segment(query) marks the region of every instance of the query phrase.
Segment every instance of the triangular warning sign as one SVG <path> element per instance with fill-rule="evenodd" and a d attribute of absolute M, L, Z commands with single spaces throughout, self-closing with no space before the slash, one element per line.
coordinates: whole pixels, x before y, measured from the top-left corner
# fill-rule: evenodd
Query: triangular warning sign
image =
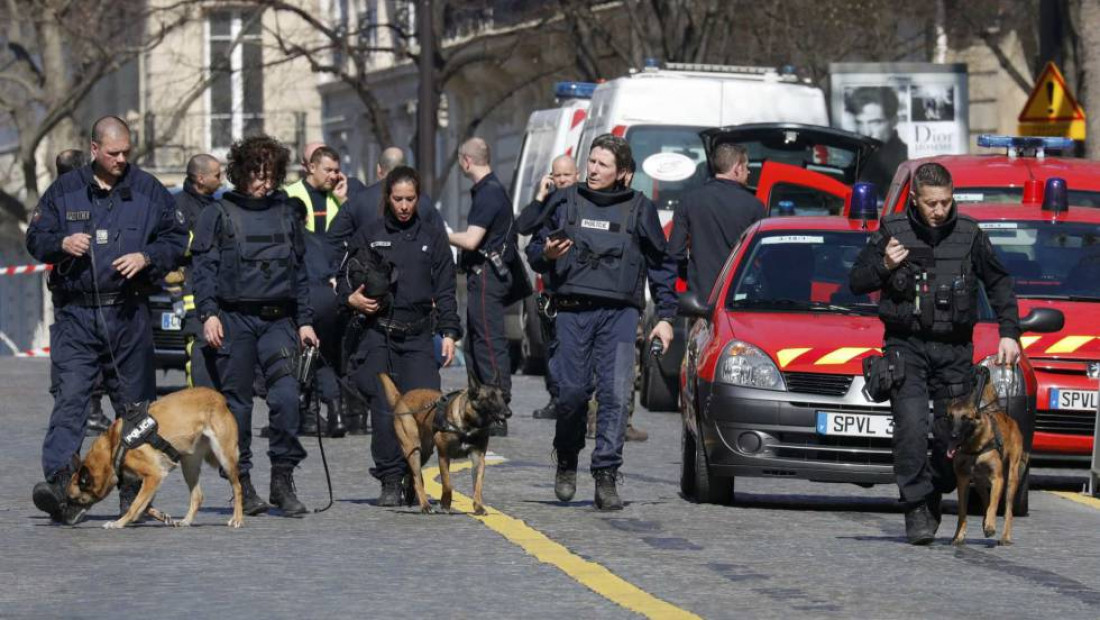
<path fill-rule="evenodd" d="M 1037 81 L 1023 109 L 1018 118 L 1019 122 L 1035 122 L 1084 121 L 1085 113 L 1066 85 L 1063 75 L 1053 62 L 1048 62 Z"/>

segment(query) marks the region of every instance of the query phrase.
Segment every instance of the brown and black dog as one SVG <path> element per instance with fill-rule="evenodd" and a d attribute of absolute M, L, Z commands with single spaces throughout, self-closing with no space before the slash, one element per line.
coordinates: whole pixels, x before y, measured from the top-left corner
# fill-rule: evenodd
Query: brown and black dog
<path fill-rule="evenodd" d="M 175 521 L 167 515 L 150 507 L 150 502 L 163 481 L 176 464 L 164 453 L 147 444 L 127 451 L 122 462 L 122 475 L 141 478 L 142 486 L 127 512 L 118 519 L 103 525 L 109 529 L 125 527 L 148 509 L 148 515 L 169 525 L 190 526 L 203 500 L 199 477 L 203 460 L 224 471 L 232 486 L 234 501 L 233 517 L 227 522 L 230 527 L 239 528 L 243 523 L 243 499 L 238 470 L 238 428 L 223 396 L 216 391 L 206 388 L 189 388 L 166 396 L 149 405 L 149 415 L 157 421 L 157 433 L 179 452 L 181 469 L 190 490 L 190 506 L 183 521 Z M 107 432 L 95 440 L 69 484 L 67 491 L 69 501 L 82 506 L 89 506 L 104 499 L 118 482 L 119 472 L 115 471 L 115 455 L 120 442 L 122 420 L 116 420 Z"/>
<path fill-rule="evenodd" d="M 965 545 L 969 488 L 971 480 L 988 507 L 983 522 L 983 533 L 987 538 L 996 535 L 996 513 L 1003 493 L 1005 502 L 1004 530 L 998 545 L 1012 545 L 1013 504 L 1021 477 L 1030 456 L 1025 452 L 1022 434 L 1017 424 L 1000 406 L 992 382 L 984 382 L 979 403 L 970 397 L 953 401 L 948 408 L 952 424 L 951 439 L 947 455 L 952 460 L 958 487 L 958 525 L 952 544 Z"/>
<path fill-rule="evenodd" d="M 502 420 L 506 405 L 503 392 L 499 387 L 480 384 L 471 372 L 468 388 L 444 397 L 440 391 L 431 389 L 416 389 L 402 395 L 388 374 L 380 373 L 379 378 L 393 412 L 396 436 L 409 466 L 417 500 L 422 512 L 432 512 L 424 487 L 422 468 L 430 458 L 434 449 L 438 454 L 443 491 L 440 504 L 443 509 L 450 511 L 453 488 L 450 477 L 450 459 L 469 456 L 473 466 L 475 515 L 485 514 L 483 502 L 483 486 L 489 426 L 492 422 Z"/>

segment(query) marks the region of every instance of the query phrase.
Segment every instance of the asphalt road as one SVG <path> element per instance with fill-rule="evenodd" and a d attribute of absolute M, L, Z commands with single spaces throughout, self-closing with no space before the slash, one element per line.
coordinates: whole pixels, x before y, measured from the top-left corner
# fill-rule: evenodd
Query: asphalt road
<path fill-rule="evenodd" d="M 173 529 L 154 522 L 115 532 L 99 527 L 117 514 L 116 493 L 93 509 L 88 520 L 73 528 L 53 526 L 30 503 L 30 488 L 41 477 L 39 451 L 50 409 L 47 360 L 0 360 L 0 617 L 163 617 L 352 617 L 565 618 L 673 617 L 848 618 L 969 617 L 1100 618 L 1100 502 L 1078 502 L 1034 487 L 1065 491 L 1079 490 L 1085 479 L 1083 470 L 1042 470 L 1032 474 L 1031 516 L 1016 521 L 1014 547 L 996 548 L 972 520 L 968 547 L 957 549 L 947 543 L 954 526 L 954 501 L 935 546 L 908 547 L 893 488 L 738 479 L 735 507 L 698 506 L 681 499 L 678 488 L 680 431 L 678 416 L 638 411 L 636 423 L 652 434 L 649 442 L 627 445 L 622 492 L 628 506 L 620 513 L 598 513 L 592 508 L 592 479 L 582 473 L 576 502 L 562 505 L 552 495 L 551 422 L 531 419 L 530 411 L 546 401 L 540 377 L 516 377 L 511 437 L 491 441 L 490 449 L 502 458 L 487 469 L 486 498 L 491 514 L 478 520 L 467 514 L 420 515 L 412 510 L 375 507 L 378 484 L 368 477 L 369 436 L 326 442 L 337 500 L 332 510 L 297 520 L 268 515 L 246 519 L 243 530 L 227 529 L 230 491 L 211 469 L 204 470 L 205 506 L 190 529 Z M 316 440 L 306 440 L 311 453 L 297 474 L 299 494 L 310 506 L 322 506 L 327 496 Z M 184 514 L 188 500 L 182 476 L 173 472 L 158 496 L 156 506 L 176 516 Z M 253 473 L 257 486 L 266 497 L 268 466 L 261 459 Z M 462 369 L 446 371 L 445 384 L 456 387 L 466 378 Z M 455 477 L 460 493 L 471 494 L 470 475 L 463 471 Z M 267 409 L 257 401 L 255 427 L 263 426 Z M 169 374 L 163 385 L 178 385 L 181 377 Z"/>

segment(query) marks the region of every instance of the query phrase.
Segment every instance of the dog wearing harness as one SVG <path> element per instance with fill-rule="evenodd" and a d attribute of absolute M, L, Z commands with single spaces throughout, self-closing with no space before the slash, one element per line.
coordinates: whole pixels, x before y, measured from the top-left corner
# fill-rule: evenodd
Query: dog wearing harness
<path fill-rule="evenodd" d="M 1029 455 L 1024 449 L 1023 437 L 1018 425 L 1001 407 L 987 368 L 979 367 L 976 387 L 971 397 L 956 400 L 949 405 L 948 411 L 952 424 L 951 439 L 947 455 L 952 461 L 958 484 L 958 525 L 952 542 L 955 546 L 965 544 L 969 490 L 971 481 L 987 506 L 983 522 L 983 533 L 987 538 L 996 535 L 996 516 L 1003 494 L 1005 506 L 1004 529 L 999 545 L 1012 545 L 1013 505 L 1020 481 L 1027 466 Z"/>
<path fill-rule="evenodd" d="M 468 388 L 444 395 L 438 390 L 420 389 L 401 394 L 388 374 L 380 373 L 379 378 L 394 414 L 395 432 L 409 467 L 409 474 L 421 512 L 428 513 L 433 512 L 424 488 L 422 469 L 435 450 L 438 456 L 443 491 L 440 502 L 442 509 L 449 512 L 451 508 L 453 489 L 450 477 L 451 459 L 469 457 L 473 464 L 474 494 L 474 514 L 485 514 L 483 499 L 483 485 L 490 424 L 504 420 L 505 405 L 503 389 L 496 385 L 482 385 L 471 372 Z"/>

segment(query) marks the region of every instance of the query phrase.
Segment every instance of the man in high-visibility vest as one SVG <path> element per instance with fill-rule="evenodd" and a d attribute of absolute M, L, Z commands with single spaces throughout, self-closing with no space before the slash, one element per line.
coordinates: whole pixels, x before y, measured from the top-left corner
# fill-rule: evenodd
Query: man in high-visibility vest
<path fill-rule="evenodd" d="M 339 154 L 328 146 L 317 146 L 310 155 L 306 175 L 300 180 L 283 188 L 289 197 L 301 200 L 307 209 L 307 217 L 306 226 L 307 230 L 320 233 L 326 232 L 337 212 L 347 199 L 348 179 L 341 171 Z"/>

